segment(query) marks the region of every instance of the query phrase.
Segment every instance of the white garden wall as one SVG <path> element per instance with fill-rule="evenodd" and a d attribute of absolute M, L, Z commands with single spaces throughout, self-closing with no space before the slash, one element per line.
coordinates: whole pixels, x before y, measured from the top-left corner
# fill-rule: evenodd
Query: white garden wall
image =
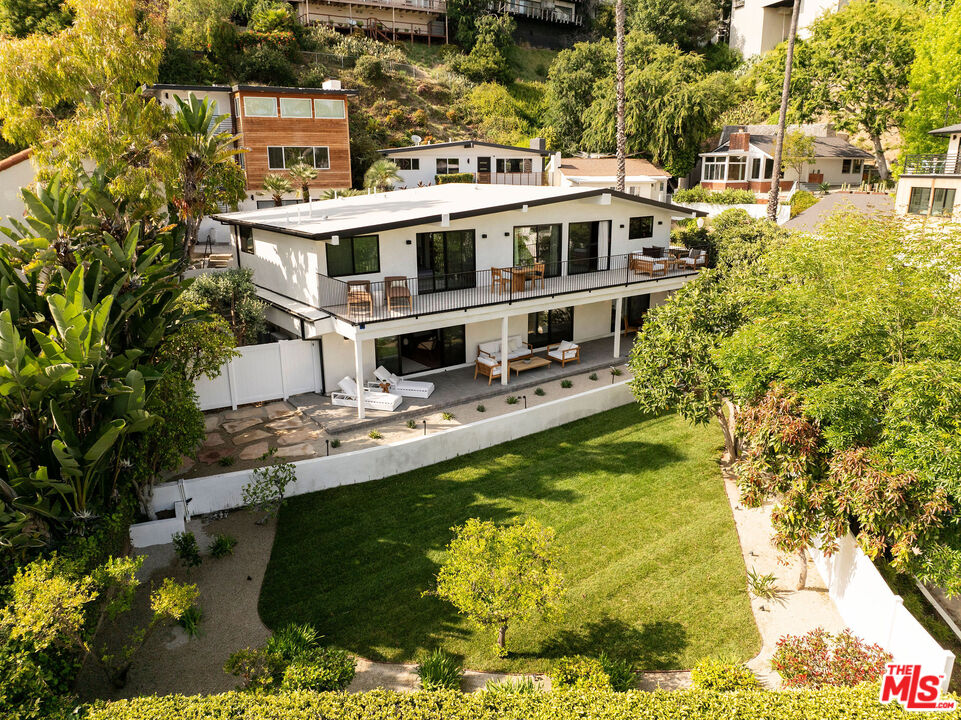
<path fill-rule="evenodd" d="M 255 402 L 283 399 L 295 394 L 307 392 L 318 392 L 322 391 L 319 347 L 316 341 L 291 340 L 238 348 L 239 356 L 222 366 L 220 375 L 213 379 L 202 377 L 194 383 L 200 409 L 205 410 L 229 407 L 236 409 L 238 405 Z"/>
<path fill-rule="evenodd" d="M 955 659 L 953 652 L 944 650 L 904 607 L 902 598 L 894 594 L 868 557 L 860 550 L 853 536 L 849 534 L 841 541 L 838 552 L 828 558 L 814 548 L 811 552 L 814 562 L 829 588 L 829 595 L 834 601 L 842 618 L 855 634 L 869 642 L 876 643 L 892 653 L 894 662 L 902 664 L 922 664 L 925 673 L 943 676 L 942 691 L 946 691 Z"/>
<path fill-rule="evenodd" d="M 548 429 L 633 402 L 633 396 L 625 381 L 533 407 L 393 444 L 295 462 L 297 480 L 288 490 L 288 495 L 296 495 L 378 479 L 420 468 Z M 242 507 L 242 488 L 251 481 L 252 471 L 244 470 L 181 481 L 183 490 L 176 481 L 155 487 L 152 504 L 155 511 L 169 509 L 186 496 L 190 515 L 202 514 Z M 134 525 L 130 534 L 135 547 L 143 547 L 144 534 Z M 150 545 L 170 542 L 169 537 L 159 539 L 157 533 L 150 533 Z"/>
<path fill-rule="evenodd" d="M 698 202 L 674 202 L 676 205 L 708 213 L 708 217 L 714 217 L 729 209 L 742 209 L 755 219 L 767 219 L 767 204 L 721 204 Z M 790 217 L 790 193 L 781 193 L 776 224 L 784 224 Z"/>

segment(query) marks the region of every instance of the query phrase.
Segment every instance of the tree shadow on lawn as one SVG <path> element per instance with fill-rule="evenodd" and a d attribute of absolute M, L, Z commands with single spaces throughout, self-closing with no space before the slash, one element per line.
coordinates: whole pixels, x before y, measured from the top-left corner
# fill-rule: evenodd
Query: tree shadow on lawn
<path fill-rule="evenodd" d="M 628 661 L 641 671 L 678 669 L 680 653 L 688 646 L 686 629 L 679 623 L 672 621 L 656 621 L 642 624 L 639 628 L 620 619 L 606 616 L 574 630 L 565 630 L 546 640 L 536 657 L 555 658 L 572 655 L 584 655 L 596 657 L 603 652 L 614 658 Z"/>
<path fill-rule="evenodd" d="M 390 660 L 412 659 L 452 638 L 467 638 L 474 632 L 449 603 L 421 594 L 433 587 L 444 549 L 453 537 L 450 529 L 473 517 L 503 523 L 546 507 L 578 504 L 584 493 L 561 485 L 577 475 L 622 476 L 639 467 L 649 472 L 686 458 L 674 446 L 615 437 L 608 442 L 593 443 L 580 422 L 531 437 L 550 442 L 518 441 L 390 478 L 291 498 L 280 514 L 277 532 L 258 607 L 266 626 L 277 629 L 291 622 L 313 622 L 329 642 L 370 658 Z M 560 652 L 560 647 L 599 647 L 587 636 L 603 634 L 612 642 L 615 635 L 627 635 L 616 647 L 662 648 L 658 666 L 669 666 L 670 630 L 657 622 L 641 631 L 609 619 L 588 627 L 582 643 L 574 636 L 560 636 L 545 650 Z M 623 412 L 623 422 L 609 423 L 604 434 L 621 431 L 640 420 Z M 585 515 L 585 523 L 605 521 Z M 684 639 L 674 631 L 674 645 Z"/>

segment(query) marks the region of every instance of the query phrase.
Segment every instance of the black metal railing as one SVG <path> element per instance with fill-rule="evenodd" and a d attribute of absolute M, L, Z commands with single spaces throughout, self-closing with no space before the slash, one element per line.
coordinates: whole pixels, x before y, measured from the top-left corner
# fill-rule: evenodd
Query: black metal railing
<path fill-rule="evenodd" d="M 583 21 L 582 17 L 574 13 L 568 13 L 566 10 L 549 6 L 542 6 L 540 0 L 491 0 L 489 7 L 495 12 L 521 16 L 554 23 L 580 25 Z"/>
<path fill-rule="evenodd" d="M 479 184 L 500 184 L 530 186 L 543 186 L 548 185 L 548 172 L 523 172 L 479 172 L 475 173 L 475 181 Z"/>
<path fill-rule="evenodd" d="M 440 275 L 426 274 L 419 277 L 394 277 L 382 281 L 342 280 L 318 273 L 318 306 L 332 315 L 354 324 L 378 322 L 574 293 L 653 282 L 666 278 L 694 275 L 700 270 L 673 256 L 652 260 L 639 252 L 615 256 L 591 257 Z"/>
<path fill-rule="evenodd" d="M 961 175 L 961 154 L 950 155 L 946 154 L 914 154 L 905 156 L 905 165 L 903 174 L 914 175 Z"/>

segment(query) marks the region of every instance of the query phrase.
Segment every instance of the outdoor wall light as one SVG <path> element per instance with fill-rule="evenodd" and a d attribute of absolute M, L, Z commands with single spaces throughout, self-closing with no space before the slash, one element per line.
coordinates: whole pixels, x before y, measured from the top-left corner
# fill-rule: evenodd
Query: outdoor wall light
<path fill-rule="evenodd" d="M 407 239 L 405 242 L 406 245 L 410 245 L 412 244 L 412 240 L 411 239 Z"/>
<path fill-rule="evenodd" d="M 619 227 L 621 229 L 622 229 L 626 226 L 624 224 L 620 224 Z"/>
<path fill-rule="evenodd" d="M 504 236 L 507 237 L 511 236 L 510 235 L 510 233 L 508 232 L 504 232 Z"/>
<path fill-rule="evenodd" d="M 481 237 L 482 239 L 486 239 L 487 238 L 487 234 L 486 233 L 482 233 Z"/>

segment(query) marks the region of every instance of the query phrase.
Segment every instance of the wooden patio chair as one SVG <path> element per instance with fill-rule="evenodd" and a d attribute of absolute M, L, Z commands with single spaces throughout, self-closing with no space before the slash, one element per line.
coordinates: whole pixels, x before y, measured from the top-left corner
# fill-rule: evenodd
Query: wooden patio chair
<path fill-rule="evenodd" d="M 538 280 L 540 281 L 542 288 L 545 287 L 546 266 L 546 262 L 535 262 L 532 266 L 528 273 L 528 279 L 530 279 L 532 283 L 532 287 L 535 287 Z"/>
<path fill-rule="evenodd" d="M 510 288 L 511 281 L 511 273 L 505 273 L 502 268 L 491 267 L 491 292 L 502 292 Z"/>
<path fill-rule="evenodd" d="M 373 308 L 373 297 L 371 291 L 371 283 L 367 280 L 352 280 L 347 282 L 347 298 L 348 312 L 352 312 L 355 307 L 360 307 L 361 311 L 372 312 Z"/>
<path fill-rule="evenodd" d="M 412 297 L 408 285 L 408 279 L 404 276 L 388 276 L 384 278 L 385 299 L 389 312 L 397 308 L 404 308 L 412 312 Z"/>

